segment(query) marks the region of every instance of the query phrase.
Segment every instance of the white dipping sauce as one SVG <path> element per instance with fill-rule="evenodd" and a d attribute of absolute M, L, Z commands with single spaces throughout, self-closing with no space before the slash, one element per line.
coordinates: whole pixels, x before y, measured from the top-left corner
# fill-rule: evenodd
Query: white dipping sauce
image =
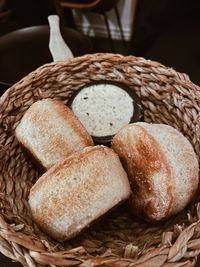
<path fill-rule="evenodd" d="M 133 100 L 126 91 L 115 85 L 111 84 L 98 84 L 94 85 L 91 85 L 82 89 L 76 96 L 73 101 L 71 106 L 73 111 L 88 131 L 90 135 L 95 136 L 105 136 L 114 135 L 120 128 L 129 123 L 133 115 L 134 109 Z"/>

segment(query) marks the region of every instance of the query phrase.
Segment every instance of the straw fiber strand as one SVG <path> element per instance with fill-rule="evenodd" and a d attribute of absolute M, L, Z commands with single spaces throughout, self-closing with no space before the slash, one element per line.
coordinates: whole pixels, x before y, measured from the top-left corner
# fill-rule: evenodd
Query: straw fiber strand
<path fill-rule="evenodd" d="M 27 201 L 30 189 L 41 173 L 24 154 L 15 137 L 14 131 L 24 113 L 35 101 L 45 98 L 54 98 L 67 103 L 71 95 L 81 87 L 91 81 L 105 80 L 118 81 L 127 85 L 140 97 L 144 108 L 144 121 L 169 124 L 180 130 L 191 142 L 198 156 L 200 155 L 200 88 L 192 83 L 187 75 L 179 73 L 156 62 L 130 56 L 126 57 L 110 54 L 95 54 L 76 58 L 68 61 L 48 64 L 43 66 L 31 73 L 8 90 L 0 99 L 0 251 L 11 259 L 21 262 L 23 266 L 33 267 L 46 266 L 79 266 L 83 267 L 100 266 L 112 266 L 127 267 L 136 266 L 149 267 L 153 266 L 178 267 L 194 266 L 197 256 L 200 252 L 200 206 L 198 197 L 189 208 L 164 222 L 153 224 L 147 224 L 132 217 L 127 211 L 125 204 L 110 213 L 101 221 L 76 238 L 61 244 L 53 240 L 40 231 L 32 221 Z"/>

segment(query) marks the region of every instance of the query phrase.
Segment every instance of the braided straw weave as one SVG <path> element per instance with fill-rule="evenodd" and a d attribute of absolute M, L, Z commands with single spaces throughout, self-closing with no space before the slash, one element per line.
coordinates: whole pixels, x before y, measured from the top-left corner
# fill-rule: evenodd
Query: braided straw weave
<path fill-rule="evenodd" d="M 77 58 L 64 62 L 47 64 L 34 71 L 12 87 L 0 98 L 0 251 L 12 259 L 20 262 L 24 266 L 32 267 L 39 266 L 79 266 L 83 267 L 102 266 L 113 266 L 126 267 L 130 266 L 155 267 L 163 266 L 167 267 L 194 266 L 197 256 L 200 252 L 200 207 L 197 196 L 192 204 L 184 211 L 162 223 L 154 224 L 149 224 L 132 217 L 127 211 L 126 206 L 123 205 L 109 214 L 103 219 L 76 238 L 61 244 L 53 240 L 40 231 L 32 221 L 27 203 L 30 188 L 41 174 L 24 154 L 15 137 L 14 131 L 24 113 L 34 101 L 44 98 L 55 98 L 66 103 L 73 93 L 88 82 L 99 80 L 105 80 L 118 81 L 131 87 L 141 99 L 144 109 L 144 115 L 145 121 L 169 124 L 180 130 L 191 142 L 197 154 L 200 155 L 200 88 L 192 83 L 187 75 L 179 73 L 158 63 L 131 56 L 126 57 L 110 54 L 94 54 Z"/>

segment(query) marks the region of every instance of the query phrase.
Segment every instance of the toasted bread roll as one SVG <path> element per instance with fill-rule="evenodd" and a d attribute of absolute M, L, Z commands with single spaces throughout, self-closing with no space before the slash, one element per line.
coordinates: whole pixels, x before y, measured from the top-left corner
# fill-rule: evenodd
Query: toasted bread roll
<path fill-rule="evenodd" d="M 21 144 L 28 152 L 44 169 L 48 169 L 54 165 L 64 160 L 68 156 L 74 152 L 82 149 L 87 146 L 93 145 L 92 139 L 83 126 L 70 109 L 60 102 L 52 99 L 45 99 L 36 102 L 30 107 L 24 115 L 16 130 L 16 137 Z"/>
<path fill-rule="evenodd" d="M 112 147 L 118 154 L 128 175 L 133 193 L 130 199 L 130 205 L 133 212 L 149 221 L 155 221 L 164 219 L 180 211 L 189 203 L 196 191 L 198 186 L 198 176 L 199 170 L 197 158 L 192 146 L 184 136 L 171 126 L 160 124 L 150 124 L 139 122 L 140 123 L 129 124 L 120 130 L 113 139 L 112 143 Z"/>
<path fill-rule="evenodd" d="M 123 168 L 117 155 L 112 149 L 101 146 L 87 147 L 81 152 L 77 152 L 70 156 L 63 162 L 53 167 L 42 176 L 31 189 L 29 197 L 29 202 L 33 218 L 40 228 L 55 239 L 62 240 L 68 239 L 75 236 L 81 231 L 113 207 L 119 204 L 130 196 L 130 187 L 127 175 Z"/>

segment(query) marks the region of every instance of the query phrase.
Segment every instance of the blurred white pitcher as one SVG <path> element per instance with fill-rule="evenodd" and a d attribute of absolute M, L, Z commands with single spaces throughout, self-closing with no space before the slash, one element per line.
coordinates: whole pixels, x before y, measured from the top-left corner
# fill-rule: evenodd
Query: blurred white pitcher
<path fill-rule="evenodd" d="M 48 18 L 50 29 L 50 31 L 49 48 L 52 55 L 54 63 L 55 62 L 60 61 L 65 61 L 63 60 L 69 59 L 74 57 L 71 50 L 69 48 L 63 39 L 60 30 L 59 16 L 55 15 L 49 15 Z"/>

